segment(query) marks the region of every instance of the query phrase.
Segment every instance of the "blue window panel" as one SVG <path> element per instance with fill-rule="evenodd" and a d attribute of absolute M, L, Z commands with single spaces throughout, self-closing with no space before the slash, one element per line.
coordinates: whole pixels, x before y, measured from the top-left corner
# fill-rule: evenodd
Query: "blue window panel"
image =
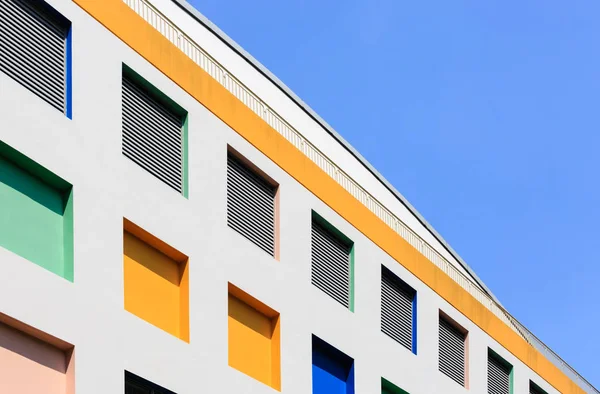
<path fill-rule="evenodd" d="M 72 25 L 68 31 L 67 35 L 66 46 L 66 116 L 70 119 L 72 119 Z"/>
<path fill-rule="evenodd" d="M 317 337 L 313 335 L 312 377 L 313 381 L 313 394 L 354 394 L 354 363 L 353 359 Z"/>
<path fill-rule="evenodd" d="M 416 356 L 417 352 L 417 299 L 417 293 L 415 292 L 413 300 L 413 307 L 412 334 L 412 351 Z"/>

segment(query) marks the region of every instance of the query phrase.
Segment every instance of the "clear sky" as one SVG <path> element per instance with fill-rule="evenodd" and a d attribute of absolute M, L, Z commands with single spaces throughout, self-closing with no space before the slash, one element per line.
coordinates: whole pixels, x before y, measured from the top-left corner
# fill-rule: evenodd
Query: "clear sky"
<path fill-rule="evenodd" d="M 368 159 L 421 213 L 463 257 L 511 313 L 596 386 L 600 388 L 599 293 L 600 151 L 600 3 L 596 0 L 502 0 L 410 1 L 388 0 L 188 0 L 284 82 Z"/>

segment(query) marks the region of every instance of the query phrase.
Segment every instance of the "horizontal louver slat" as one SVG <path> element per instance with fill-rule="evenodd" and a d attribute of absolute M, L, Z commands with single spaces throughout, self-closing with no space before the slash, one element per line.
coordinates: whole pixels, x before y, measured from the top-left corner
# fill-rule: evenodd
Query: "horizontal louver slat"
<path fill-rule="evenodd" d="M 491 355 L 488 355 L 488 394 L 510 394 L 510 375 L 511 369 L 498 360 L 497 358 Z"/>
<path fill-rule="evenodd" d="M 347 308 L 350 308 L 350 255 L 351 247 L 340 240 L 333 234 L 318 223 L 313 220 L 311 234 L 311 283 L 316 287 Z"/>
<path fill-rule="evenodd" d="M 232 155 L 228 153 L 227 166 L 227 225 L 236 231 L 273 257 L 275 253 L 275 204 L 276 188 L 263 179 Z"/>
<path fill-rule="evenodd" d="M 459 384 L 464 386 L 465 380 L 465 334 L 461 332 L 455 327 L 449 323 L 444 319 L 440 317 L 439 324 L 439 370 Z"/>
<path fill-rule="evenodd" d="M 124 84 L 131 93 L 131 97 L 139 103 L 137 104 L 141 104 L 139 109 L 145 111 L 145 115 L 152 119 L 157 119 L 157 124 L 162 124 L 165 122 L 172 122 L 177 123 L 181 121 L 180 117 L 171 112 L 166 107 L 147 95 L 146 91 L 139 87 L 127 78 L 124 79 Z M 174 131 L 172 136 L 176 142 L 179 138 L 179 132 Z"/>
<path fill-rule="evenodd" d="M 45 34 L 52 35 L 56 37 L 62 37 L 64 34 L 65 26 L 49 15 L 39 11 L 39 7 L 35 7 L 36 3 L 43 3 L 43 0 L 7 0 L 3 2 L 2 6 L 12 9 L 15 17 L 20 18 L 21 21 L 26 24 L 30 24 L 35 27 L 36 30 L 40 30 Z M 20 12 L 23 10 L 17 10 L 20 6 L 25 12 L 25 13 Z"/>
<path fill-rule="evenodd" d="M 41 98 L 55 108 L 64 113 L 66 112 L 66 59 L 68 27 L 66 23 L 62 26 L 52 19 L 36 10 L 27 1 L 19 0 L 1 0 L 0 5 L 0 70 Z"/>
<path fill-rule="evenodd" d="M 125 75 L 122 82 L 122 152 L 128 158 L 173 189 L 182 194 L 183 188 L 183 119 L 168 108 L 154 99 Z"/>
<path fill-rule="evenodd" d="M 44 63 L 34 64 L 40 68 L 43 66 L 47 66 L 53 69 L 52 71 L 64 71 L 65 60 L 61 53 L 54 51 L 53 48 L 62 46 L 63 44 L 62 40 L 53 43 L 52 40 L 41 41 L 37 41 L 37 36 L 28 30 L 24 29 L 19 31 L 11 30 L 11 24 L 4 19 L 0 19 L 0 36 L 4 39 L 6 43 L 15 43 L 22 39 L 21 43 L 26 50 L 25 52 L 36 59 L 38 55 L 43 58 Z"/>
<path fill-rule="evenodd" d="M 413 334 L 413 306 L 414 292 L 409 291 L 403 286 L 398 283 L 399 280 L 386 270 L 382 270 L 381 287 L 381 331 L 396 341 L 409 350 L 412 350 Z"/>

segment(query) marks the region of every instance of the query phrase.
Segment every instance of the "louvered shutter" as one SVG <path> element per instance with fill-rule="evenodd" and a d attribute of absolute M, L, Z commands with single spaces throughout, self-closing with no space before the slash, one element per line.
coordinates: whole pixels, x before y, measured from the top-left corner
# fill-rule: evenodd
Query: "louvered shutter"
<path fill-rule="evenodd" d="M 351 276 L 350 267 L 350 257 L 352 245 L 342 240 L 313 219 L 312 226 L 311 251 L 311 280 L 312 284 L 327 294 L 335 300 L 347 308 L 350 307 Z"/>
<path fill-rule="evenodd" d="M 415 292 L 402 282 L 392 273 L 384 267 L 382 267 L 381 290 L 381 331 L 386 334 L 406 348 L 412 351 L 413 337 L 413 303 Z"/>
<path fill-rule="evenodd" d="M 465 380 L 465 334 L 440 316 L 439 325 L 439 370 L 459 384 L 464 386 Z"/>
<path fill-rule="evenodd" d="M 67 48 L 68 21 L 58 21 L 56 16 L 52 16 L 42 11 L 41 7 L 36 7 L 37 1 L 29 0 L 0 0 L 0 70 L 40 97 L 55 108 L 64 113 L 66 112 Z"/>
<path fill-rule="evenodd" d="M 488 394 L 510 394 L 510 379 L 511 367 L 507 365 L 494 356 L 490 354 L 488 356 Z"/>
<path fill-rule="evenodd" d="M 250 169 L 232 154 L 228 154 L 227 167 L 227 222 L 230 227 L 235 230 L 272 256 L 275 252 L 275 204 L 276 188 Z"/>
<path fill-rule="evenodd" d="M 183 117 L 178 115 L 154 98 L 127 76 L 123 76 L 122 85 L 122 150 L 124 155 L 176 191 L 182 194 L 183 188 Z"/>

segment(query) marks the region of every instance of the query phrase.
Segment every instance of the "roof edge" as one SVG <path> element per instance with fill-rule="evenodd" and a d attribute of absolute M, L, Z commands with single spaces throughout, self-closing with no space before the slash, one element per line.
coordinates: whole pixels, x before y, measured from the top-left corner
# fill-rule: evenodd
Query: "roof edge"
<path fill-rule="evenodd" d="M 263 65 L 200 12 L 185 0 L 171 0 L 211 32 L 225 44 L 244 59 L 294 102 L 310 117 L 315 121 L 353 156 L 407 208 L 436 240 L 440 243 L 496 303 L 504 308 L 500 302 L 491 291 L 461 257 L 396 188 L 382 175 L 351 145 L 309 106 L 278 78 Z"/>

